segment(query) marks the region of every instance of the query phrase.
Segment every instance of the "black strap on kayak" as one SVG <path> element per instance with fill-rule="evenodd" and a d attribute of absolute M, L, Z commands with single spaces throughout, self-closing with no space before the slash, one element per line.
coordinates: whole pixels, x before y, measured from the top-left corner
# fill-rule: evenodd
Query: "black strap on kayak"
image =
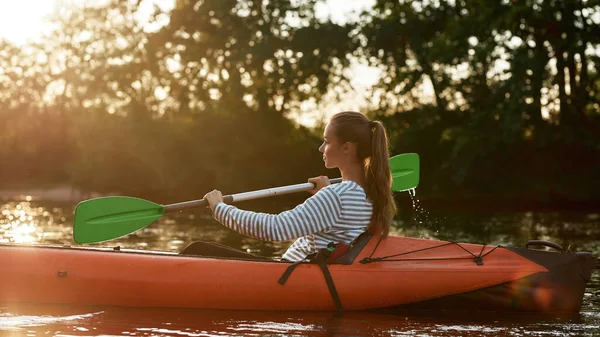
<path fill-rule="evenodd" d="M 349 265 L 353 263 L 359 254 L 370 241 L 372 234 L 367 231 L 362 233 L 349 244 L 341 242 L 336 244 L 330 243 L 327 248 L 322 248 L 317 252 L 307 256 L 305 260 L 291 264 L 282 275 L 277 282 L 283 286 L 291 274 L 300 264 L 318 264 L 323 274 L 331 296 L 338 310 L 342 311 L 343 307 L 327 264 L 342 264 Z"/>
<path fill-rule="evenodd" d="M 290 276 L 292 272 L 296 269 L 298 265 L 303 264 L 315 264 L 319 265 L 324 277 L 329 291 L 334 303 L 339 311 L 343 311 L 343 307 L 341 301 L 334 283 L 330 272 L 327 266 L 327 261 L 331 252 L 326 248 L 320 250 L 316 253 L 309 255 L 308 261 L 302 261 L 291 264 L 282 275 L 278 281 L 279 284 L 284 285 L 287 280 Z"/>
<path fill-rule="evenodd" d="M 483 266 L 483 258 L 501 246 L 497 246 L 492 249 L 484 254 L 482 254 L 485 249 L 487 245 L 483 245 L 481 250 L 478 255 L 473 254 L 473 253 L 465 248 L 459 243 L 452 241 L 436 246 L 419 249 L 412 251 L 381 257 L 373 257 L 373 255 L 377 249 L 382 239 L 380 238 L 374 249 L 369 257 L 364 258 L 359 262 L 362 264 L 366 264 L 375 262 L 396 261 L 415 261 L 438 260 L 463 260 L 465 259 L 472 260 L 479 266 Z M 446 246 L 455 245 L 459 247 L 468 253 L 471 257 L 467 257 L 431 258 L 394 258 L 401 256 L 423 251 L 430 250 Z"/>

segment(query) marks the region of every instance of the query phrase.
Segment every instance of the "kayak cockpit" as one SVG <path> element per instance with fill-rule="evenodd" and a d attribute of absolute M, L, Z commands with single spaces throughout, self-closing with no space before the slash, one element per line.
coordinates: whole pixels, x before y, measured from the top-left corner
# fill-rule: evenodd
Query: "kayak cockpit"
<path fill-rule="evenodd" d="M 240 259 L 244 260 L 270 262 L 268 261 L 287 262 L 284 260 L 278 260 L 253 254 L 224 245 L 216 242 L 194 241 L 182 249 L 178 255 L 208 257 L 222 259 Z M 364 232 L 356 238 L 348 245 L 336 245 L 331 243 L 331 249 L 321 249 L 322 253 L 327 254 L 327 264 L 352 264 L 373 236 L 368 232 Z M 308 260 L 312 260 L 309 256 Z"/>
<path fill-rule="evenodd" d="M 214 242 L 194 241 L 182 249 L 179 253 L 179 255 L 190 255 L 207 257 L 218 258 L 230 258 L 257 261 L 274 261 L 274 259 L 253 254 Z"/>

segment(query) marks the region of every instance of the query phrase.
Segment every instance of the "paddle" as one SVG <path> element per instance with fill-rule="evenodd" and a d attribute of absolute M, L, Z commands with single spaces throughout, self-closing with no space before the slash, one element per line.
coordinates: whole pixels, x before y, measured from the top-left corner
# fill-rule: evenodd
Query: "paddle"
<path fill-rule="evenodd" d="M 162 205 L 138 198 L 122 196 L 108 196 L 87 200 L 78 204 L 75 210 L 73 233 L 74 241 L 78 243 L 94 243 L 111 240 L 132 233 L 149 225 L 166 214 L 186 209 L 207 206 L 207 202 L 203 199 L 166 205 Z M 391 189 L 395 191 L 403 191 L 415 188 L 419 182 L 419 156 L 415 153 L 396 155 L 390 159 L 390 165 L 393 181 Z M 224 202 L 229 203 L 311 190 L 315 187 L 312 183 L 299 184 L 260 190 L 224 196 Z M 330 179 L 331 183 L 341 183 L 341 178 Z"/>

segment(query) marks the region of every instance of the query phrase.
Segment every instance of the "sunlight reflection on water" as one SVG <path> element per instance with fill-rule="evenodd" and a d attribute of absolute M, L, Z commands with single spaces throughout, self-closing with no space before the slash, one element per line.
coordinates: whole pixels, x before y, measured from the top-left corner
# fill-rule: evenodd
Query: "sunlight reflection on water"
<path fill-rule="evenodd" d="M 15 202 L 0 204 L 0 243 L 56 243 L 72 235 L 72 227 L 65 216 L 62 208 L 55 207 L 51 209 L 41 206 L 33 206 L 30 201 L 23 201 L 19 202 Z"/>

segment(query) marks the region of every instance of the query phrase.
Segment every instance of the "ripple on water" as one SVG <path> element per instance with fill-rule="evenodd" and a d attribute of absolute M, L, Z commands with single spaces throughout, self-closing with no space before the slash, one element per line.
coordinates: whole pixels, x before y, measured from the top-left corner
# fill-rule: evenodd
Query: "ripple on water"
<path fill-rule="evenodd" d="M 62 323 L 76 323 L 79 321 L 88 319 L 96 315 L 102 314 L 102 312 L 95 312 L 86 314 L 63 316 L 48 316 L 16 315 L 9 313 L 0 313 L 0 330 L 21 330 L 30 327 L 34 327 Z"/>

